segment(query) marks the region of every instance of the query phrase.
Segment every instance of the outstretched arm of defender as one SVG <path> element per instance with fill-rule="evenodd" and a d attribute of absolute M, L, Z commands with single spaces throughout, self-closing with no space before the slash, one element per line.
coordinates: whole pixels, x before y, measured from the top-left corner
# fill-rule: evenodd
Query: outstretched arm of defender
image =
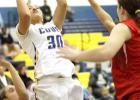
<path fill-rule="evenodd" d="M 17 9 L 19 17 L 19 19 L 18 30 L 21 35 L 25 35 L 30 25 L 30 12 L 28 7 L 24 1 L 25 0 L 16 0 L 17 4 Z"/>
<path fill-rule="evenodd" d="M 88 0 L 93 10 L 97 16 L 107 29 L 110 33 L 111 31 L 115 25 L 115 22 L 114 24 L 113 20 L 109 14 L 102 8 L 100 8 L 102 7 L 98 5 L 95 1 L 96 0 Z"/>
<path fill-rule="evenodd" d="M 57 6 L 55 10 L 55 12 L 53 18 L 54 23 L 61 31 L 62 26 L 64 22 L 67 10 L 67 4 L 66 0 L 57 0 Z"/>
<path fill-rule="evenodd" d="M 89 50 L 82 51 L 78 51 L 75 49 L 68 47 L 61 48 L 58 52 L 60 55 L 60 56 L 65 58 L 68 59 L 75 61 L 102 61 L 110 60 L 111 58 L 115 56 L 122 46 L 124 42 L 130 39 L 131 37 L 131 32 L 127 26 L 123 24 L 118 24 L 112 29 L 111 34 L 108 41 L 107 40 L 106 44 L 99 48 L 97 48 Z M 124 33 L 122 34 L 117 34 L 119 33 Z"/>

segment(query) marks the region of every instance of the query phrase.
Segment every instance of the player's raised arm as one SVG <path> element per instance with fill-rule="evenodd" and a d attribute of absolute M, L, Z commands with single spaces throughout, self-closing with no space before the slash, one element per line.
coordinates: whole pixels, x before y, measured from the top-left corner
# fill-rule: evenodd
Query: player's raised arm
<path fill-rule="evenodd" d="M 24 1 L 25 0 L 16 0 L 17 4 L 17 9 L 19 17 L 19 21 L 18 28 L 19 33 L 22 35 L 26 34 L 27 31 L 30 25 L 30 12 L 28 7 Z"/>
<path fill-rule="evenodd" d="M 66 0 L 56 0 L 57 2 L 57 6 L 55 10 L 55 12 L 53 16 L 53 20 L 55 25 L 60 29 L 61 29 L 64 22 L 67 10 L 67 4 Z"/>
<path fill-rule="evenodd" d="M 106 27 L 109 32 L 111 32 L 111 31 L 115 25 L 115 23 L 114 23 L 112 18 L 101 6 L 97 4 L 98 3 L 94 1 L 96 0 L 88 0 L 92 8 L 96 15 L 99 19 L 104 25 Z"/>

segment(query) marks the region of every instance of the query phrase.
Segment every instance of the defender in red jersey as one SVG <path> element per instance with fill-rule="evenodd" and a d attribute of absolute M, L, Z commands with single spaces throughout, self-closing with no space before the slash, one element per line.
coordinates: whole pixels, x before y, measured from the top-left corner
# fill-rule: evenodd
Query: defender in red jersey
<path fill-rule="evenodd" d="M 95 49 L 83 51 L 78 51 L 69 47 L 67 47 L 60 49 L 59 53 L 65 58 L 72 59 L 70 60 L 77 61 L 103 61 L 108 60 L 113 58 L 112 62 L 112 66 L 113 80 L 115 84 L 116 93 L 117 97 L 117 100 L 140 100 L 140 0 L 118 0 L 118 4 L 117 11 L 120 23 L 116 25 L 115 24 L 110 16 L 93 0 L 89 0 L 90 3 L 97 16 L 98 16 L 101 21 L 106 27 L 110 33 L 109 39 L 104 46 Z"/>

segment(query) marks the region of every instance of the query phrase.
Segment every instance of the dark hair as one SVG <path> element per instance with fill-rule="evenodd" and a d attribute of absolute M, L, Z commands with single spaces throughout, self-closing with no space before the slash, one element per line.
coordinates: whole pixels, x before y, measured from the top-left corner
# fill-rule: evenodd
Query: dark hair
<path fill-rule="evenodd" d="M 6 94 L 5 89 L 7 88 L 2 88 L 0 91 L 0 100 L 2 100 L 6 99 Z"/>
<path fill-rule="evenodd" d="M 140 11 L 137 10 L 140 10 L 140 0 L 118 0 L 119 7 L 120 6 L 122 6 L 128 13 L 131 17 L 135 19 L 138 25 L 140 26 Z"/>

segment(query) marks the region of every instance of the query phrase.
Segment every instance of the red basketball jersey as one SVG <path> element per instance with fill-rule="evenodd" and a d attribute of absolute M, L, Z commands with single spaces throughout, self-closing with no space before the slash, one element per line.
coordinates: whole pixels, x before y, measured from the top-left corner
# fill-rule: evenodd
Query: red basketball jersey
<path fill-rule="evenodd" d="M 115 56 L 112 61 L 112 69 L 113 79 L 115 86 L 117 98 L 119 100 L 129 100 L 127 99 L 131 97 L 130 96 L 136 93 L 140 92 L 140 29 L 136 23 L 133 19 L 128 19 L 122 22 L 122 23 L 128 26 L 130 29 L 132 33 L 131 36 L 132 36 L 130 40 L 126 41 L 122 47 L 119 51 Z M 117 33 L 120 34 L 124 34 L 122 33 Z"/>

